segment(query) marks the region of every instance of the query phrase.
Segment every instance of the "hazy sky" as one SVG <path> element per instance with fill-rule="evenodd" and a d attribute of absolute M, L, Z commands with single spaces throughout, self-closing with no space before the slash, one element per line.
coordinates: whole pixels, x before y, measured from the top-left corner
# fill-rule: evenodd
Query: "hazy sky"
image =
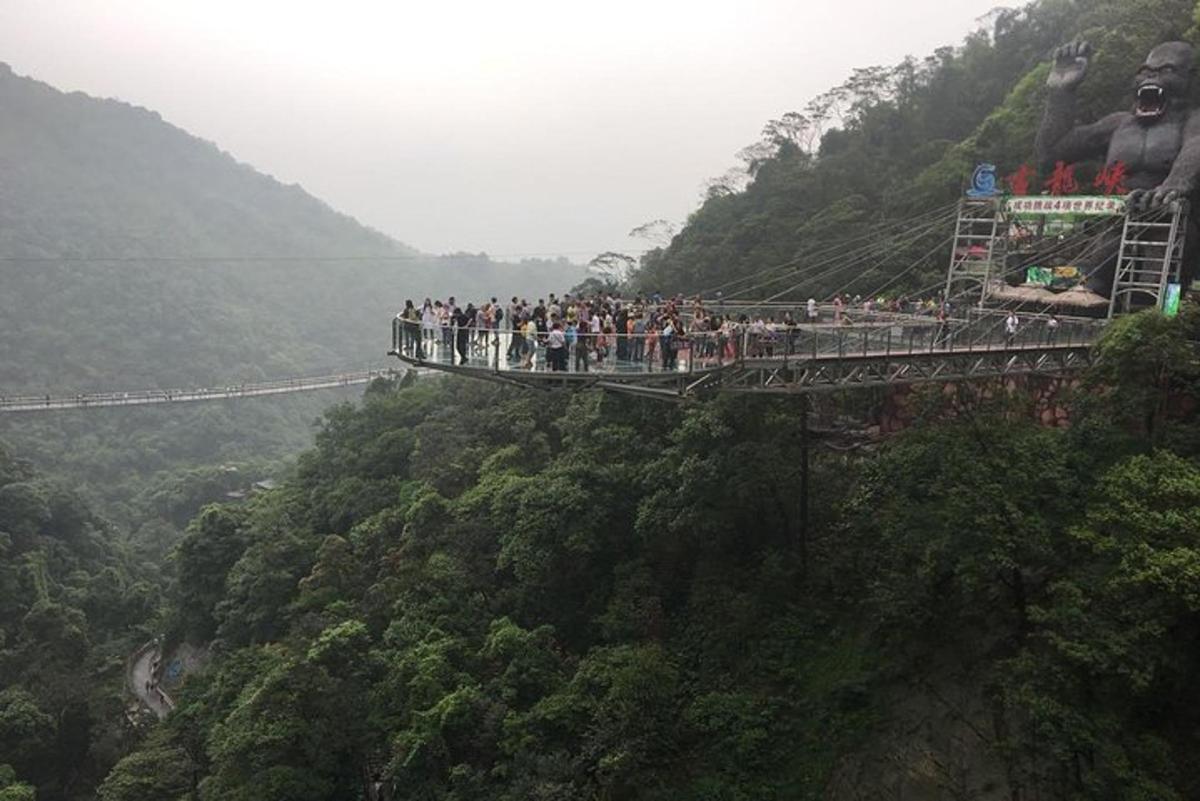
<path fill-rule="evenodd" d="M 287 183 L 293 182 L 373 227 L 429 252 L 482 251 L 502 255 L 566 254 L 581 261 L 600 251 L 638 249 L 625 233 L 638 224 L 661 216 L 679 222 L 697 207 L 703 181 L 726 171 L 740 148 L 756 139 L 763 124 L 843 80 L 854 66 L 896 63 L 907 54 L 923 56 L 942 44 L 957 44 L 999 0 L 722 0 L 597 0 L 507 0 L 392 2 L 277 0 L 0 0 L 0 62 L 63 89 L 120 99 L 154 109 L 170 121 Z"/>

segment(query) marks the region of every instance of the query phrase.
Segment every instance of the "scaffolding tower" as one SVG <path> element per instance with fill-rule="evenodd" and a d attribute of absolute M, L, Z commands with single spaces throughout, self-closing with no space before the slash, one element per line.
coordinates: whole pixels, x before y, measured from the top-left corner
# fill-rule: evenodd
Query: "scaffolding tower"
<path fill-rule="evenodd" d="M 986 300 L 992 276 L 1002 276 L 1007 240 L 1004 224 L 1005 218 L 1002 198 L 967 198 L 960 200 L 954 239 L 954 243 L 944 296 L 948 298 L 973 292 L 973 287 L 978 286 L 978 300 L 981 305 Z"/>
<path fill-rule="evenodd" d="M 1187 201 L 1176 201 L 1167 207 L 1153 210 L 1128 209 L 1123 228 L 1108 316 L 1128 312 L 1137 307 L 1155 306 L 1161 309 L 1165 306 L 1171 285 L 1177 292 L 1182 290 L 1184 249 L 1189 208 Z M 1139 295 L 1145 302 L 1135 303 Z"/>

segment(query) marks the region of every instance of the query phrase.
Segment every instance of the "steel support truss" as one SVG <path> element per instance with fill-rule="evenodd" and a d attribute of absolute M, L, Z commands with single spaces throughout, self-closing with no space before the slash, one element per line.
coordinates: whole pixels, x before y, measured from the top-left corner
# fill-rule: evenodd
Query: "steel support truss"
<path fill-rule="evenodd" d="M 1085 345 L 1062 346 L 1051 345 L 956 352 L 937 351 L 928 353 L 872 354 L 835 359 L 794 357 L 775 359 L 747 360 L 722 373 L 713 383 L 718 391 L 754 394 L 797 394 L 932 382 L 952 382 L 1021 375 L 1061 375 L 1080 372 L 1093 363 L 1092 347 Z"/>

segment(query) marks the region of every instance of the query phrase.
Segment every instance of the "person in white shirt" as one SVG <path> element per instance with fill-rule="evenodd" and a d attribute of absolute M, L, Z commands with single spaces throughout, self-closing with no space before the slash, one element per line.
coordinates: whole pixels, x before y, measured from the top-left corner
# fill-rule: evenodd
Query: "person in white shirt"
<path fill-rule="evenodd" d="M 547 335 L 547 355 L 546 360 L 550 370 L 555 371 L 567 371 L 567 361 L 566 338 L 561 323 L 555 321 Z"/>
<path fill-rule="evenodd" d="M 1019 321 L 1014 311 L 1011 311 L 1005 321 L 1006 344 L 1011 345 L 1015 338 L 1019 325 Z"/>
<path fill-rule="evenodd" d="M 433 345 L 437 338 L 437 333 L 439 326 L 438 316 L 434 306 L 430 299 L 426 298 L 422 308 L 421 317 L 422 339 Z"/>

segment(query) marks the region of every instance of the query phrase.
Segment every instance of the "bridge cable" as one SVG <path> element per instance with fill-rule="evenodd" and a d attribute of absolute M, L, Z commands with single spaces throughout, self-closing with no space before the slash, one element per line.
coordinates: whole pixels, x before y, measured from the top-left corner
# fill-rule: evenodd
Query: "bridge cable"
<path fill-rule="evenodd" d="M 855 260 L 860 256 L 873 254 L 887 247 L 899 239 L 910 239 L 914 231 L 923 232 L 944 224 L 949 221 L 950 216 L 945 214 L 941 217 L 927 219 L 916 225 L 908 225 L 905 229 L 895 231 L 880 238 L 876 232 L 865 238 L 873 240 L 850 250 L 838 246 L 822 251 L 821 259 L 814 255 L 808 255 L 800 257 L 792 262 L 808 259 L 818 259 L 813 262 L 798 268 L 787 270 L 772 277 L 766 278 L 751 286 L 739 289 L 734 292 L 734 296 L 742 295 L 784 280 L 811 273 L 836 264 Z"/>
<path fill-rule="evenodd" d="M 814 251 L 800 254 L 789 260 L 699 291 L 702 296 L 721 290 L 725 290 L 732 286 L 757 279 L 807 259 L 824 257 L 830 253 L 840 251 L 851 245 L 879 236 L 881 232 L 894 228 L 901 228 L 923 222 L 926 218 L 939 217 L 957 207 L 957 202 L 946 207 L 932 209 L 902 220 L 893 221 L 859 235 L 844 240 L 819 243 Z M 738 290 L 739 294 L 744 290 Z"/>

